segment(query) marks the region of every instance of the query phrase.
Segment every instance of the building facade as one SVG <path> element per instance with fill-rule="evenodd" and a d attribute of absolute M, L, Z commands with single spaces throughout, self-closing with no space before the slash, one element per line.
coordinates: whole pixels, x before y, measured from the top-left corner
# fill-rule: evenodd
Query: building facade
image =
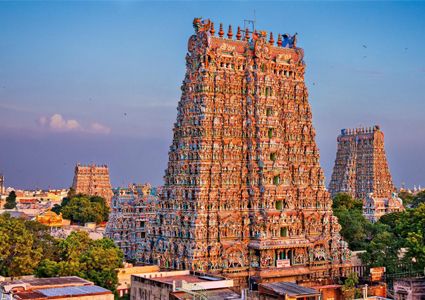
<path fill-rule="evenodd" d="M 86 165 L 76 164 L 72 188 L 74 189 L 77 194 L 84 194 L 92 196 L 100 196 L 104 198 L 109 206 L 113 194 L 109 174 L 109 170 L 107 165 Z"/>
<path fill-rule="evenodd" d="M 200 274 L 186 270 L 178 271 L 148 272 L 131 275 L 131 300 L 149 300 L 162 299 L 167 300 L 172 299 L 240 299 L 239 295 L 229 289 L 234 287 L 233 280 L 211 275 Z M 215 297 L 211 297 L 214 290 L 216 293 Z M 217 298 L 217 291 L 219 296 Z M 232 298 L 228 296 L 233 296 Z"/>
<path fill-rule="evenodd" d="M 369 220 L 374 221 L 378 220 L 384 214 L 403 210 L 402 200 L 397 196 L 388 165 L 384 145 L 384 135 L 379 126 L 375 125 L 374 127 L 350 129 L 342 129 L 340 134 L 337 139 L 337 151 L 335 163 L 331 180 L 329 186 L 329 190 L 332 196 L 334 196 L 339 193 L 346 193 L 358 199 L 362 199 L 364 203 L 363 208 L 364 214 Z"/>
<path fill-rule="evenodd" d="M 226 38 L 221 24 L 217 37 L 212 21 L 194 19 L 195 34 L 189 38 L 186 59 L 186 74 L 181 88 L 182 94 L 178 107 L 178 111 L 165 179 L 152 239 L 153 253 L 152 261 L 164 267 L 205 271 L 224 274 L 231 277 L 260 280 L 275 278 L 331 277 L 339 274 L 351 254 L 339 235 L 340 226 L 331 209 L 331 199 L 324 185 L 324 175 L 319 163 L 319 155 L 304 76 L 305 67 L 303 50 L 296 45 L 297 35 L 279 35 L 276 44 L 272 33 L 237 29 L 235 36 L 230 25 Z"/>
<path fill-rule="evenodd" d="M 127 188 L 119 188 L 115 189 L 111 204 L 111 211 L 104 235 L 110 238 L 122 249 L 126 259 L 139 261 L 140 262 L 145 262 L 145 256 L 147 252 L 147 237 L 152 231 L 151 227 L 155 214 L 155 210 L 157 203 L 156 189 L 154 189 L 148 184 L 142 185 L 131 185 Z"/>
<path fill-rule="evenodd" d="M 399 300 L 408 300 L 425 299 L 425 277 L 421 277 L 417 278 L 403 278 L 394 280 L 394 299 Z"/>

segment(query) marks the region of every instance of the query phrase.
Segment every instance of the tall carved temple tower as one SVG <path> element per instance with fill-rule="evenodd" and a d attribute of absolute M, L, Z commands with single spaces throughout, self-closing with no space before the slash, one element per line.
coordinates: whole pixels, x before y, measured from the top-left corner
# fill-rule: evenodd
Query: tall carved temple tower
<path fill-rule="evenodd" d="M 110 181 L 109 172 L 108 166 L 104 165 L 84 165 L 76 164 L 73 182 L 72 186 L 77 194 L 79 193 L 96 196 L 100 196 L 104 198 L 109 205 L 113 194 L 111 185 Z"/>
<path fill-rule="evenodd" d="M 350 194 L 353 197 L 364 200 L 364 214 L 372 221 L 376 221 L 382 214 L 403 210 L 402 202 L 395 193 L 396 189 L 393 183 L 386 157 L 384 146 L 384 135 L 379 126 L 375 125 L 375 127 L 350 129 L 342 129 L 340 134 L 337 139 L 338 144 L 336 158 L 332 176 L 329 186 L 329 190 L 332 196 L 341 192 Z"/>
<path fill-rule="evenodd" d="M 253 32 L 237 30 L 235 40 L 230 25 L 226 39 L 221 25 L 217 37 L 212 21 L 194 19 L 195 34 L 189 38 L 186 60 L 187 71 L 183 82 L 173 140 L 169 153 L 169 161 L 152 244 L 154 252 L 152 259 L 166 267 L 181 268 L 221 273 L 231 277 L 264 281 L 273 278 L 288 278 L 297 279 L 338 275 L 349 256 L 349 251 L 339 235 L 340 226 L 332 213 L 330 197 L 324 186 L 324 175 L 319 163 L 319 156 L 304 77 L 303 50 L 296 45 L 296 36 L 279 35 L 276 45 L 272 33 L 267 37 L 265 32 Z"/>

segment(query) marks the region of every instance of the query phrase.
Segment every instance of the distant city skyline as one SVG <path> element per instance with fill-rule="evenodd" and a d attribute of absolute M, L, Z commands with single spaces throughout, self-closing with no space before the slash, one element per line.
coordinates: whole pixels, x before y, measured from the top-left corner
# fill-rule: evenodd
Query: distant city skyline
<path fill-rule="evenodd" d="M 423 37 L 425 26 L 425 2 L 153 2 L 115 2 L 0 2 L 0 172 L 5 175 L 6 186 L 21 188 L 59 188 L 71 186 L 76 162 L 108 164 L 113 186 L 125 186 L 132 182 L 150 182 L 155 185 L 161 185 L 168 158 L 181 83 L 184 78 L 188 37 L 193 34 L 192 21 L 194 17 L 211 18 L 217 26 L 222 22 L 226 31 L 229 24 L 236 28 L 243 25 L 243 20 L 256 18 L 256 28 L 275 33 L 298 33 L 298 45 L 305 50 L 306 79 L 321 158 L 321 164 L 329 181 L 336 153 L 336 139 L 341 129 L 379 124 L 385 135 L 386 151 L 395 186 L 425 185 L 425 129 L 425 103 L 423 88 L 425 84 L 425 41 Z"/>

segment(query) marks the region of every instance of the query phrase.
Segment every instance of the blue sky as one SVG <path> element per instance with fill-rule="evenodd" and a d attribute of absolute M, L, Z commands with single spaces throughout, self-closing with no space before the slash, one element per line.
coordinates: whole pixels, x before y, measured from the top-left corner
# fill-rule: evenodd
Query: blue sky
<path fill-rule="evenodd" d="M 110 166 L 113 185 L 125 185 L 131 182 L 147 182 L 161 185 L 168 158 L 167 154 L 184 74 L 188 38 L 193 33 L 192 22 L 194 17 L 210 18 L 216 23 L 232 24 L 234 28 L 255 16 L 257 28 L 278 33 L 299 33 L 298 45 L 305 49 L 306 77 L 321 156 L 321 162 L 329 179 L 336 153 L 336 138 L 341 128 L 380 124 L 385 134 L 387 152 L 391 170 L 396 185 L 425 184 L 425 117 L 424 89 L 425 85 L 425 2 L 247 2 L 137 2 L 133 1 L 109 2 L 38 2 L 0 2 L 0 172 L 5 173 L 7 185 L 19 187 L 68 187 L 72 182 L 74 163 L 105 163 Z"/>

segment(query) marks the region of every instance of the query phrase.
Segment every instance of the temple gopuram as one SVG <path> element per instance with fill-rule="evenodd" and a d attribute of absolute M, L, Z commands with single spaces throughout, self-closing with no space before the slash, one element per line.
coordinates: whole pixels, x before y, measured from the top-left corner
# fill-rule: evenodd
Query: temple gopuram
<path fill-rule="evenodd" d="M 154 219 L 157 202 L 156 188 L 152 188 L 150 184 L 133 184 L 126 188 L 120 188 L 114 189 L 114 196 L 112 197 L 111 210 L 105 232 L 105 236 L 111 238 L 119 248 L 121 248 L 127 260 L 145 261 L 146 252 L 150 252 L 148 249 L 147 237 L 152 231 L 151 227 Z"/>
<path fill-rule="evenodd" d="M 379 126 L 376 125 L 373 127 L 350 129 L 342 129 L 340 134 L 337 139 L 337 151 L 335 163 L 331 180 L 329 186 L 329 190 L 332 196 L 334 196 L 339 193 L 346 193 L 357 199 L 363 199 L 363 213 L 370 221 L 375 222 L 383 215 L 388 213 L 402 211 L 404 208 L 401 199 L 397 196 L 388 165 L 384 145 L 384 135 Z"/>
<path fill-rule="evenodd" d="M 86 165 L 76 164 L 72 187 L 75 191 L 76 194 L 84 194 L 92 196 L 99 196 L 103 197 L 109 206 L 113 195 L 109 174 L 109 170 L 107 165 Z"/>
<path fill-rule="evenodd" d="M 151 259 L 162 267 L 218 273 L 234 279 L 240 284 L 288 280 L 306 280 L 339 277 L 348 263 L 350 252 L 339 234 L 340 226 L 332 211 L 332 201 L 325 187 L 323 170 L 320 165 L 307 89 L 304 80 L 305 67 L 303 50 L 297 46 L 297 35 L 277 35 L 277 44 L 272 33 L 237 29 L 235 36 L 230 25 L 226 37 L 221 23 L 216 37 L 213 22 L 196 18 L 193 24 L 196 33 L 189 38 L 186 59 L 186 74 L 181 88 L 182 94 L 177 110 L 177 116 L 162 195 L 160 199 L 152 243 L 154 252 Z"/>

